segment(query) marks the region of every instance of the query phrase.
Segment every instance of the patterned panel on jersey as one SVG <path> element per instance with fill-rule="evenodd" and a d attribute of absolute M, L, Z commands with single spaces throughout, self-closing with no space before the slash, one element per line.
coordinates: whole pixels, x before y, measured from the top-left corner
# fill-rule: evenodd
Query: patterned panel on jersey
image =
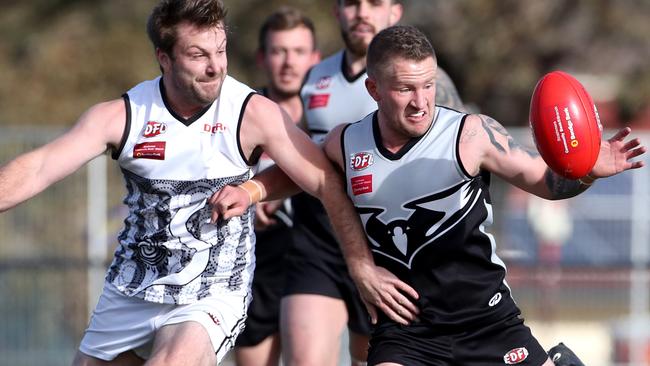
<path fill-rule="evenodd" d="M 228 184 L 238 184 L 248 179 L 248 173 L 240 176 L 192 181 L 150 180 L 123 169 L 128 192 L 124 202 L 132 209 L 125 221 L 125 226 L 118 238 L 121 248 L 117 251 L 107 279 L 130 296 L 145 290 L 144 297 L 150 301 L 184 303 L 189 299 L 204 296 L 212 285 L 217 283 L 229 290 L 239 289 L 245 281 L 241 276 L 249 261 L 249 245 L 245 242 L 249 239 L 252 216 L 250 208 L 242 217 L 218 222 L 216 226 L 210 223 L 211 212 L 207 200 L 217 191 Z"/>
<path fill-rule="evenodd" d="M 480 179 L 473 179 L 461 183 L 446 190 L 413 200 L 402 206 L 411 213 L 406 220 L 402 218 L 387 221 L 380 217 L 387 209 L 374 207 L 357 207 L 357 211 L 360 215 L 367 234 L 373 247 L 372 251 L 388 257 L 405 266 L 410 268 L 415 257 L 423 248 L 432 243 L 439 237 L 455 227 L 473 208 L 481 195 Z"/>

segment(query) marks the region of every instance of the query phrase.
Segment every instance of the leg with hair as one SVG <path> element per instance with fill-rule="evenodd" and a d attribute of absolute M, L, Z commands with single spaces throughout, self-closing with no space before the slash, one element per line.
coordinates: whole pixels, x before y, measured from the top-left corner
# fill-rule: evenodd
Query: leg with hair
<path fill-rule="evenodd" d="M 259 343 L 253 346 L 237 346 L 235 349 L 235 358 L 237 366 L 278 366 L 280 360 L 281 348 L 280 335 L 276 333 L 266 338 Z"/>
<path fill-rule="evenodd" d="M 145 365 L 150 366 L 161 366 L 166 365 L 185 366 L 213 366 L 217 363 L 217 359 L 213 345 L 207 331 L 200 323 L 192 321 L 185 322 L 163 326 L 157 333 L 153 345 L 152 355 Z"/>
<path fill-rule="evenodd" d="M 73 361 L 72 366 L 106 366 L 110 365 L 131 366 L 139 366 L 143 365 L 145 361 L 139 357 L 132 351 L 122 353 L 112 361 L 106 361 L 95 358 L 78 351 Z"/>
<path fill-rule="evenodd" d="M 283 297 L 281 305 L 281 336 L 283 348 L 283 361 L 286 366 L 336 366 L 338 363 L 341 337 L 347 322 L 347 312 L 345 304 L 342 300 L 320 295 L 300 294 Z"/>

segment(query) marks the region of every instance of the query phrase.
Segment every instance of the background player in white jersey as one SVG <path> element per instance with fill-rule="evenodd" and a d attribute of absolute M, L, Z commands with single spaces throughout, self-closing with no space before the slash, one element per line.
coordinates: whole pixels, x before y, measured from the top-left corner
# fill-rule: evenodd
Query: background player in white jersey
<path fill-rule="evenodd" d="M 552 172 L 536 152 L 527 150 L 516 143 L 501 124 L 486 115 L 464 114 L 435 104 L 437 64 L 434 51 L 426 37 L 414 27 L 394 26 L 381 31 L 369 45 L 367 90 L 378 103 L 378 110 L 356 123 L 338 127 L 328 136 L 324 147 L 328 156 L 344 173 L 348 195 L 353 201 L 366 231 L 369 244 L 342 243 L 349 270 L 376 325 L 371 336 L 368 365 L 484 365 L 489 364 L 554 365 L 526 326 L 505 282 L 505 266 L 495 253 L 496 245 L 489 229 L 492 219 L 489 192 L 490 172 L 532 194 L 548 199 L 570 198 L 586 190 L 596 180 L 643 166 L 643 162 L 631 160 L 647 151 L 637 139 L 625 140 L 631 131 L 626 127 L 602 144 L 597 162 L 587 177 L 577 181 L 566 179 Z M 412 287 L 396 286 L 384 280 L 387 270 Z M 570 350 L 554 348 L 552 352 L 561 352 L 558 364 L 565 364 Z"/>
<path fill-rule="evenodd" d="M 282 302 L 282 339 L 285 361 L 291 365 L 335 365 L 338 361 L 340 338 L 347 325 L 350 336 L 350 353 L 353 364 L 364 364 L 366 357 L 368 336 L 370 331 L 368 317 L 352 281 L 349 277 L 339 246 L 335 239 L 324 211 L 318 200 L 306 194 L 300 194 L 292 200 L 295 212 L 294 229 L 294 245 L 288 257 L 289 268 L 286 294 Z M 311 70 L 301 91 L 305 112 L 306 125 L 314 141 L 321 142 L 324 135 L 339 124 L 358 120 L 376 109 L 376 102 L 367 94 L 364 84 L 366 77 L 366 50 L 373 36 L 379 31 L 398 22 L 402 14 L 402 5 L 395 0 L 336 0 L 335 13 L 345 45 L 344 49 L 322 61 Z M 438 82 L 440 91 L 438 103 L 454 108 L 463 108 L 455 88 L 448 76 L 441 71 Z"/>
<path fill-rule="evenodd" d="M 252 288 L 253 298 L 247 313 L 246 327 L 237 339 L 235 351 L 236 363 L 241 366 L 270 366 L 279 364 L 281 349 L 279 330 L 280 302 L 283 291 L 286 266 L 285 257 L 291 243 L 292 212 L 289 199 L 258 203 L 256 207 L 256 266 Z M 258 66 L 264 71 L 268 81 L 267 85 L 259 90 L 261 94 L 278 103 L 288 114 L 293 122 L 297 124 L 302 120 L 303 108 L 299 93 L 304 78 L 309 68 L 320 60 L 320 54 L 316 47 L 315 31 L 312 21 L 297 9 L 288 7 L 282 7 L 269 16 L 262 25 L 259 35 L 259 45 L 257 53 Z M 260 171 L 274 162 L 264 153 L 260 160 Z"/>
<path fill-rule="evenodd" d="M 211 217 L 207 202 L 214 192 L 229 184 L 240 184 L 236 190 L 245 194 L 252 203 L 265 194 L 263 188 L 273 184 L 248 180 L 257 158 L 263 150 L 303 188 L 323 200 L 343 240 L 365 240 L 349 200 L 337 186 L 338 178 L 324 155 L 277 105 L 227 75 L 225 9 L 219 0 L 163 0 L 154 9 L 146 25 L 163 75 L 155 79 L 140 83 L 120 98 L 95 105 L 82 115 L 73 128 L 52 142 L 18 157 L 0 168 L 0 211 L 4 211 L 32 197 L 76 170 L 91 159 L 110 150 L 123 171 L 128 191 L 125 201 L 129 209 L 104 289 L 74 361 L 74 365 L 140 365 L 149 354 L 147 365 L 213 365 L 223 358 L 241 329 L 250 297 L 250 283 L 254 266 L 254 237 L 252 233 L 252 213 L 248 211 L 240 218 Z M 217 213 L 224 212 L 232 204 L 232 197 L 222 195 L 213 207 Z"/>

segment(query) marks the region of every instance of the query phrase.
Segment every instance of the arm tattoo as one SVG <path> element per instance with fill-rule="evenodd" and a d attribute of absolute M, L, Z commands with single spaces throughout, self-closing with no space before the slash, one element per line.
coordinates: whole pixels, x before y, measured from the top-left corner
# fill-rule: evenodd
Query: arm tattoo
<path fill-rule="evenodd" d="M 497 150 L 502 153 L 506 153 L 506 149 L 496 140 L 495 136 L 495 132 L 505 137 L 507 140 L 509 151 L 519 150 L 527 154 L 532 158 L 538 157 L 540 155 L 536 151 L 526 148 L 517 143 L 514 139 L 502 125 L 491 117 L 483 115 L 478 115 L 481 119 L 483 128 L 489 136 L 490 140 Z"/>
<path fill-rule="evenodd" d="M 485 131 L 488 135 L 491 142 L 498 151 L 502 153 L 506 153 L 505 148 L 497 141 L 495 137 L 494 132 L 496 132 L 504 136 L 509 137 L 509 135 L 505 129 L 495 120 L 490 117 L 483 115 L 479 115 L 482 122 L 482 125 Z"/>
<path fill-rule="evenodd" d="M 555 173 L 548 167 L 545 174 L 545 182 L 554 199 L 564 199 L 573 197 L 585 191 L 589 186 L 581 184 L 578 180 L 571 180 L 563 177 Z"/>
<path fill-rule="evenodd" d="M 447 73 L 439 67 L 436 76 L 436 95 L 435 102 L 436 104 L 460 111 L 465 111 L 465 108 L 456 88 L 453 82 Z"/>

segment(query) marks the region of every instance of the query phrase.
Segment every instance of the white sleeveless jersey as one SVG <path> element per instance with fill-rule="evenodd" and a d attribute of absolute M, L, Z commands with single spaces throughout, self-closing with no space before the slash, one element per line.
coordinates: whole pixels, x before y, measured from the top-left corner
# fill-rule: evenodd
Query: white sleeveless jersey
<path fill-rule="evenodd" d="M 375 113 L 346 127 L 342 136 L 342 145 L 346 174 L 347 192 L 360 216 L 377 265 L 387 268 L 414 287 L 420 295 L 421 320 L 438 326 L 449 327 L 475 324 L 518 312 L 505 281 L 505 264 L 497 257 L 494 239 L 487 231 L 492 222 L 492 211 L 489 193 L 489 175 L 470 176 L 459 161 L 458 142 L 465 115 L 437 105 L 433 125 L 422 137 L 412 140 L 396 153 L 392 153 L 382 146 Z"/>
<path fill-rule="evenodd" d="M 128 296 L 136 296 L 148 301 L 162 303 L 186 304 L 209 295 L 226 292 L 248 294 L 255 262 L 254 255 L 253 212 L 249 209 L 243 216 L 210 225 L 210 208 L 206 203 L 212 194 L 227 184 L 245 182 L 253 173 L 242 152 L 239 143 L 239 128 L 245 107 L 254 90 L 227 75 L 218 99 L 189 120 L 179 117 L 168 107 L 161 78 L 143 82 L 128 91 L 124 96 L 127 109 L 127 123 L 121 147 L 114 154 L 123 172 L 128 193 L 124 201 L 130 210 L 124 227 L 118 237 L 119 244 L 106 279 Z"/>
<path fill-rule="evenodd" d="M 357 121 L 378 108 L 377 104 L 368 93 L 364 83 L 368 76 L 365 71 L 349 79 L 343 71 L 345 67 L 344 51 L 340 51 L 324 60 L 311 69 L 301 90 L 301 96 L 304 108 L 307 126 L 314 142 L 319 143 L 327 133 L 340 124 Z"/>

